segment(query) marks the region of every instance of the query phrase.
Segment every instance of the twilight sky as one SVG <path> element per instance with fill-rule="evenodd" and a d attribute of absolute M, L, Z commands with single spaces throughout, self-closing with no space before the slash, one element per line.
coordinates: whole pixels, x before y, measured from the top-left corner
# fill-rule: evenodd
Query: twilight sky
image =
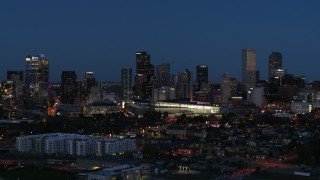
<path fill-rule="evenodd" d="M 125 65 L 131 65 L 135 74 L 135 51 L 147 51 L 151 56 L 152 64 L 171 63 L 171 74 L 183 71 L 187 67 L 194 73 L 197 64 L 207 64 L 209 68 L 209 80 L 218 81 L 220 76 L 226 72 L 239 79 L 241 78 L 241 49 L 249 46 L 257 49 L 257 69 L 261 71 L 262 80 L 266 78 L 268 57 L 272 51 L 282 52 L 284 68 L 296 75 L 304 75 L 310 80 L 320 80 L 319 68 L 320 64 L 320 0 L 270 0 L 266 1 L 260 0 L 199 0 L 163 0 L 159 1 L 143 0 L 57 0 L 53 1 L 45 0 L 8 0 L 0 2 L 0 80 L 6 79 L 6 70 L 24 70 L 25 64 L 24 60 L 26 55 L 46 54 L 50 65 L 50 78 L 52 82 L 60 81 L 61 70 L 75 70 L 78 74 L 78 79 L 84 79 L 83 72 L 88 71 L 94 71 L 97 80 L 120 80 L 120 68 Z"/>

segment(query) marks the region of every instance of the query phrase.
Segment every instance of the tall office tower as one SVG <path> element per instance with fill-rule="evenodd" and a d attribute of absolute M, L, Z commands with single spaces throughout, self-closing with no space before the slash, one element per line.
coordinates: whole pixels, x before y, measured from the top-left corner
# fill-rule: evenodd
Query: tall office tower
<path fill-rule="evenodd" d="M 13 81 L 15 87 L 14 90 L 15 88 L 15 93 L 16 95 L 24 93 L 23 92 L 23 78 L 24 74 L 23 71 L 7 71 L 7 80 L 9 81 Z"/>
<path fill-rule="evenodd" d="M 238 83 L 237 79 L 233 78 L 231 78 L 231 96 L 237 96 L 238 94 Z"/>
<path fill-rule="evenodd" d="M 136 64 L 135 91 L 135 96 L 140 99 L 142 99 L 151 100 L 152 96 L 152 92 L 154 79 L 154 67 L 150 62 L 150 55 L 147 54 L 147 52 L 137 52 L 136 55 Z"/>
<path fill-rule="evenodd" d="M 276 75 L 273 73 L 276 73 L 278 69 L 282 69 L 282 54 L 279 52 L 272 52 L 269 56 L 269 78 L 273 77 L 274 76 Z"/>
<path fill-rule="evenodd" d="M 1 115 L 0 117 L 3 118 L 10 119 L 14 119 L 16 114 L 17 103 L 15 95 L 15 86 L 13 81 L 8 81 L 8 80 L 6 81 L 2 81 L 0 84 L 0 99 Z M 5 111 L 2 110 L 6 109 L 5 110 Z"/>
<path fill-rule="evenodd" d="M 257 106 L 262 106 L 264 103 L 264 92 L 263 87 L 257 87 L 253 88 L 250 88 L 247 93 L 247 101 L 253 103 Z"/>
<path fill-rule="evenodd" d="M 84 82 L 85 94 L 87 98 L 88 96 L 91 92 L 91 88 L 95 86 L 96 86 L 96 81 L 94 75 L 94 73 L 92 72 L 85 72 L 84 76 L 85 76 Z"/>
<path fill-rule="evenodd" d="M 245 90 L 249 90 L 251 87 L 255 87 L 256 81 L 256 50 L 253 48 L 245 48 L 247 49 L 242 49 L 242 84 L 244 85 L 245 89 Z"/>
<path fill-rule="evenodd" d="M 77 80 L 76 82 L 75 95 L 75 103 L 80 103 L 86 100 L 85 93 L 86 95 L 85 91 L 86 91 L 83 86 L 83 82 L 81 80 Z"/>
<path fill-rule="evenodd" d="M 177 81 L 176 83 L 175 81 L 176 87 L 176 96 L 178 99 L 182 99 L 189 98 L 192 102 L 193 96 L 192 75 L 190 71 L 187 68 L 185 72 L 183 72 L 179 73 L 176 79 Z"/>
<path fill-rule="evenodd" d="M 162 63 L 164 64 L 156 65 L 156 75 L 157 83 L 157 87 L 169 87 L 170 85 L 170 64 L 168 63 Z"/>
<path fill-rule="evenodd" d="M 229 100 L 229 99 L 231 95 L 232 82 L 230 77 L 227 73 L 221 76 L 221 103 L 224 104 L 228 104 Z"/>
<path fill-rule="evenodd" d="M 129 101 L 132 95 L 132 68 L 128 66 L 126 66 L 121 69 L 121 77 L 122 99 L 125 101 Z"/>
<path fill-rule="evenodd" d="M 153 91 L 153 97 L 152 101 L 154 102 L 159 101 L 173 99 L 177 99 L 175 98 L 176 94 L 175 89 L 167 86 L 163 86 L 160 88 L 154 88 Z"/>
<path fill-rule="evenodd" d="M 41 54 L 42 55 L 34 56 L 27 56 L 26 59 L 25 79 L 25 85 L 27 89 L 31 89 L 34 91 L 38 91 L 41 89 L 46 90 L 48 89 L 49 73 L 49 63 L 47 59 L 46 60 L 45 55 Z"/>
<path fill-rule="evenodd" d="M 62 71 L 61 78 L 61 102 L 64 104 L 73 104 L 76 102 L 77 90 L 77 76 L 75 71 Z"/>
<path fill-rule="evenodd" d="M 196 70 L 197 87 L 197 91 L 199 91 L 203 89 L 205 87 L 207 87 L 208 83 L 208 66 L 206 65 L 197 65 Z"/>

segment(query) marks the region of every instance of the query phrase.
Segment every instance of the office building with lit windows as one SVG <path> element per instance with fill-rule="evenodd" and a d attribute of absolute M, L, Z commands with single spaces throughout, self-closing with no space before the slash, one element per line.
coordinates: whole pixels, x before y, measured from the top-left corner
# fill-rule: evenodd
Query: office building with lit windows
<path fill-rule="evenodd" d="M 63 71 L 61 75 L 61 102 L 64 104 L 73 104 L 76 102 L 77 96 L 77 75 L 75 71 Z"/>
<path fill-rule="evenodd" d="M 23 94 L 23 86 L 24 72 L 22 71 L 7 71 L 7 79 L 8 81 L 12 81 L 14 84 L 14 90 L 16 95 L 20 95 Z"/>
<path fill-rule="evenodd" d="M 32 89 L 32 90 L 37 92 L 41 89 L 46 90 L 48 89 L 49 75 L 49 63 L 47 59 L 46 60 L 45 55 L 41 54 L 42 55 L 32 56 L 30 55 L 26 57 L 25 62 L 26 62 L 25 77 L 25 85 L 27 89 Z"/>
<path fill-rule="evenodd" d="M 255 87 L 256 83 L 256 49 L 252 48 L 245 48 L 247 49 L 242 49 L 242 84 L 244 85 L 245 89 L 245 90 L 249 90 L 250 88 Z"/>
<path fill-rule="evenodd" d="M 76 134 L 60 133 L 50 133 L 48 134 L 43 134 L 23 136 L 16 138 L 16 148 L 18 152 L 25 153 L 57 155 L 87 156 L 91 155 L 100 156 L 110 154 L 110 155 L 115 154 L 127 152 L 131 152 L 136 151 L 136 143 L 134 139 L 123 139 L 111 138 L 100 136 L 92 136 Z"/>
<path fill-rule="evenodd" d="M 125 101 L 129 101 L 131 99 L 132 93 L 132 68 L 128 66 L 126 66 L 121 69 L 121 83 L 122 99 Z"/>
<path fill-rule="evenodd" d="M 191 70 L 190 72 L 187 68 L 184 72 L 180 72 L 174 79 L 174 81 L 173 83 L 176 90 L 176 98 L 179 99 L 190 99 L 192 102 L 193 96 L 193 90 L 192 75 Z"/>
<path fill-rule="evenodd" d="M 232 82 L 230 76 L 227 74 L 223 74 L 225 75 L 221 76 L 221 100 L 222 104 L 227 104 L 229 100 L 229 99 L 231 96 L 231 92 Z"/>
<path fill-rule="evenodd" d="M 95 80 L 94 73 L 92 72 L 85 72 L 84 86 L 86 98 L 88 98 L 88 97 L 91 92 L 93 87 L 96 86 L 97 82 L 96 84 L 96 78 Z"/>
<path fill-rule="evenodd" d="M 238 94 L 238 83 L 237 79 L 233 78 L 231 78 L 231 96 L 237 96 Z"/>
<path fill-rule="evenodd" d="M 268 73 L 270 79 L 271 78 L 274 76 L 277 76 L 278 77 L 276 73 L 278 72 L 278 69 L 282 69 L 282 54 L 279 52 L 272 52 L 269 56 L 269 67 L 268 65 L 269 69 L 268 68 L 269 75 Z"/>
<path fill-rule="evenodd" d="M 165 87 L 170 87 L 170 64 L 168 63 L 162 63 L 164 64 L 156 65 L 156 74 L 157 86 L 158 88 Z"/>
<path fill-rule="evenodd" d="M 197 65 L 196 69 L 196 73 L 197 87 L 197 91 L 203 90 L 203 88 L 207 87 L 208 83 L 208 66 L 206 65 Z"/>
<path fill-rule="evenodd" d="M 155 111 L 165 113 L 163 112 L 168 112 L 169 114 L 182 115 L 182 114 L 198 116 L 200 115 L 204 115 L 219 114 L 220 112 L 221 107 L 220 106 L 216 106 L 203 104 L 198 104 L 194 102 L 193 103 L 181 102 L 171 102 L 159 101 L 153 103 L 154 109 Z"/>
<path fill-rule="evenodd" d="M 136 55 L 136 67 L 135 86 L 135 96 L 138 100 L 139 99 L 151 100 L 152 96 L 152 91 L 154 83 L 154 67 L 150 62 L 150 55 L 146 52 L 137 52 Z"/>

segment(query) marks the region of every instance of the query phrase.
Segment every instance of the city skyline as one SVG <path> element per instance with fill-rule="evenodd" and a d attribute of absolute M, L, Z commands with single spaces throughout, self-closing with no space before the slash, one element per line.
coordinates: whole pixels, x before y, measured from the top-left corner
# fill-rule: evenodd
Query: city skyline
<path fill-rule="evenodd" d="M 320 64 L 320 22 L 320 0 L 218 1 L 209 0 L 193 1 L 180 0 L 168 1 L 155 1 L 145 0 L 131 1 L 81 0 L 55 1 L 29 0 L 25 1 L 4 1 L 0 3 L 0 58 L 0 152 L 0 179 L 92 180 L 99 179 L 303 179 L 320 179 L 320 76 L 317 68 Z"/>
<path fill-rule="evenodd" d="M 11 63 L 5 63 L 0 66 L 0 78 L 5 79 L 7 70 L 24 70 L 24 58 L 29 54 L 45 54 L 50 62 L 50 80 L 58 83 L 61 71 L 68 70 L 76 71 L 78 76 L 90 70 L 95 73 L 96 79 L 104 81 L 120 81 L 121 77 L 119 72 L 124 65 L 134 68 L 135 60 L 134 53 L 140 51 L 145 51 L 152 55 L 152 63 L 156 65 L 170 62 L 172 75 L 188 68 L 195 74 L 196 64 L 207 64 L 209 68 L 209 81 L 218 81 L 221 75 L 227 72 L 233 77 L 240 79 L 241 75 L 241 49 L 251 47 L 257 50 L 257 68 L 261 73 L 261 79 L 267 79 L 268 71 L 268 58 L 271 52 L 281 52 L 283 59 L 283 66 L 290 74 L 303 75 L 312 80 L 319 80 L 316 67 L 320 55 L 318 50 L 319 44 L 319 28 L 318 22 L 320 2 L 314 1 L 303 2 L 295 1 L 281 1 L 257 2 L 253 1 L 239 2 L 217 2 L 205 1 L 196 4 L 182 1 L 157 3 L 144 1 L 140 3 L 132 2 L 98 2 L 74 1 L 59 3 L 30 1 L 26 2 L 2 2 L 0 14 L 0 23 L 3 28 L 0 37 L 1 57 Z M 136 11 L 137 7 L 145 11 Z"/>

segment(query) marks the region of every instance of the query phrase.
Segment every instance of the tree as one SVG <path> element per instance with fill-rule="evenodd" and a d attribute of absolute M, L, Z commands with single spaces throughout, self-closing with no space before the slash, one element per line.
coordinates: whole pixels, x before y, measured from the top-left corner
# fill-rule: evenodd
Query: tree
<path fill-rule="evenodd" d="M 183 114 L 177 119 L 176 123 L 179 125 L 186 125 L 187 123 L 187 118 L 185 114 Z"/>
<path fill-rule="evenodd" d="M 152 158 L 150 159 L 157 158 L 159 156 L 159 152 L 155 146 L 155 145 L 148 143 L 144 144 L 144 146 L 143 151 L 142 151 L 145 157 L 147 157 Z"/>
<path fill-rule="evenodd" d="M 144 118 L 151 121 L 155 122 L 159 122 L 161 120 L 161 116 L 162 116 L 161 112 L 155 111 L 146 111 L 144 115 Z"/>
<path fill-rule="evenodd" d="M 170 114 L 166 111 L 163 113 L 162 114 L 162 115 L 165 120 L 168 116 Z"/>

